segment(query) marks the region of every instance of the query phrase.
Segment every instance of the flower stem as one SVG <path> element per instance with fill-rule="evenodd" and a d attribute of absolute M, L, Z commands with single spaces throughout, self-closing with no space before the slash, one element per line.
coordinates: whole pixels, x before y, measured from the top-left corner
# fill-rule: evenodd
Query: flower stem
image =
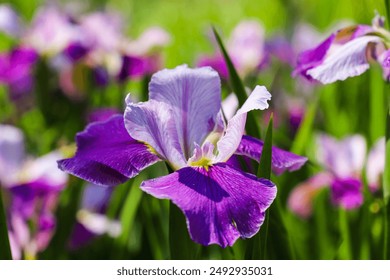
<path fill-rule="evenodd" d="M 12 256 L 10 248 L 9 240 L 8 235 L 7 225 L 4 207 L 3 208 L 2 192 L 0 188 L 0 259 L 5 260 L 12 260 Z"/>

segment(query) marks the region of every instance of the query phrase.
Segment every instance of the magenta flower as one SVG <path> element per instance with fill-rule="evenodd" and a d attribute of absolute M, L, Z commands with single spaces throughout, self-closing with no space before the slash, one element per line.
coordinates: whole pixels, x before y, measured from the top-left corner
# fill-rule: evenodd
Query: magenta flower
<path fill-rule="evenodd" d="M 180 66 L 172 70 L 165 69 L 153 75 L 149 87 L 149 98 L 147 102 L 133 103 L 128 96 L 124 117 L 117 115 L 104 122 L 89 125 L 85 131 L 77 135 L 78 150 L 73 158 L 59 161 L 59 168 L 96 184 L 115 185 L 123 182 L 137 175 L 141 170 L 158 161 L 164 160 L 175 171 L 171 174 L 158 178 L 144 181 L 141 185 L 141 189 L 157 198 L 169 199 L 180 208 L 186 217 L 189 233 L 194 241 L 204 245 L 217 244 L 223 247 L 230 246 L 240 237 L 245 238 L 253 236 L 259 229 L 264 220 L 265 211 L 269 207 L 276 195 L 276 187 L 272 182 L 244 172 L 226 163 L 237 151 L 241 154 L 259 160 L 263 142 L 248 136 L 243 138 L 247 112 L 257 109 L 263 110 L 267 108 L 271 96 L 264 87 L 257 86 L 246 102 L 229 121 L 226 126 L 223 120 L 221 110 L 221 95 L 220 80 L 217 72 L 208 67 L 191 69 L 186 66 Z M 306 159 L 284 152 L 275 156 L 279 158 L 278 170 L 284 170 L 303 165 Z"/>
<path fill-rule="evenodd" d="M 38 252 L 43 251 L 47 246 L 54 232 L 56 221 L 53 213 L 57 204 L 58 196 L 65 186 L 67 182 L 67 175 L 59 171 L 56 167 L 56 161 L 61 158 L 61 154 L 57 152 L 50 153 L 37 159 L 30 159 L 25 157 L 24 150 L 24 141 L 22 132 L 18 129 L 14 127 L 6 125 L 0 125 L 0 184 L 4 189 L 10 199 L 7 209 L 7 216 L 10 240 L 13 257 L 17 259 L 21 258 L 23 253 L 25 258 L 34 258 Z"/>
<path fill-rule="evenodd" d="M 38 55 L 33 49 L 20 47 L 13 50 L 9 53 L 0 54 L 0 83 L 6 84 L 9 88 L 11 98 L 16 98 L 24 94 L 26 94 L 32 91 L 34 84 L 33 73 L 32 75 L 33 68 L 38 59 Z"/>
<path fill-rule="evenodd" d="M 331 35 L 317 46 L 301 53 L 298 57 L 298 62 L 293 75 L 301 74 L 310 80 L 316 80 L 325 84 L 334 82 L 338 80 L 344 80 L 350 77 L 357 76 L 365 72 L 369 67 L 369 61 L 376 60 L 381 64 L 384 71 L 384 77 L 387 81 L 390 67 L 388 62 L 389 52 L 387 52 L 390 33 L 383 28 L 383 19 L 378 15 L 374 18 L 372 26 L 364 25 L 356 25 L 341 29 Z"/>
<path fill-rule="evenodd" d="M 291 193 L 288 201 L 289 209 L 301 217 L 306 218 L 310 216 L 312 211 L 312 204 L 314 197 L 322 187 L 330 187 L 331 197 L 332 204 L 348 209 L 353 209 L 359 207 L 363 202 L 363 197 L 362 190 L 363 186 L 361 174 L 364 165 L 366 150 L 366 145 L 365 140 L 362 136 L 358 135 L 351 136 L 339 141 L 327 135 L 320 135 L 317 140 L 317 147 L 318 145 L 317 156 L 318 162 L 323 166 L 324 170 L 296 187 Z"/>

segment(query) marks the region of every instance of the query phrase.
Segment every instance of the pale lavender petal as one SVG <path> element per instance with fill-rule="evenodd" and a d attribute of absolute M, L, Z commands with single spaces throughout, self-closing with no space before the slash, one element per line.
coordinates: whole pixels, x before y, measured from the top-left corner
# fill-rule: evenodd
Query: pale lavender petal
<path fill-rule="evenodd" d="M 123 25 L 122 20 L 120 16 L 116 14 L 112 14 L 101 12 L 95 12 L 89 14 L 85 16 L 81 19 L 80 28 L 83 35 L 85 44 L 92 49 L 101 50 L 105 52 L 116 51 L 121 43 Z"/>
<path fill-rule="evenodd" d="M 175 170 L 186 165 L 186 161 L 181 151 L 181 147 L 179 142 L 179 138 L 177 134 L 176 122 L 174 118 L 173 110 L 168 104 L 154 100 L 150 100 L 142 103 L 132 103 L 130 96 L 126 99 L 127 105 L 125 112 L 125 126 L 131 137 L 152 147 L 158 155 L 168 161 Z"/>
<path fill-rule="evenodd" d="M 66 184 L 68 179 L 68 175 L 58 169 L 57 161 L 59 161 L 63 156 L 59 151 L 55 151 L 41 157 L 31 161 L 27 162 L 23 169 L 24 176 L 22 182 L 25 183 L 39 182 L 40 185 L 45 186 L 50 189 L 59 191 L 63 189 Z"/>
<path fill-rule="evenodd" d="M 242 107 L 238 110 L 236 114 L 233 118 L 229 120 L 225 134 L 217 143 L 217 149 L 218 153 L 214 161 L 215 162 L 225 162 L 234 154 L 238 147 L 240 143 L 243 134 L 244 134 L 247 112 L 258 109 L 261 110 L 267 109 L 269 105 L 267 102 L 271 99 L 271 95 L 264 86 L 256 86 L 256 87 L 246 101 Z"/>
<path fill-rule="evenodd" d="M 288 200 L 288 208 L 294 213 L 304 219 L 308 218 L 311 216 L 313 209 L 313 202 L 316 195 L 322 188 L 328 186 L 332 183 L 333 177 L 330 173 L 324 173 L 320 173 L 312 177 L 308 180 L 300 184 L 293 189 L 290 194 Z"/>
<path fill-rule="evenodd" d="M 38 53 L 47 55 L 54 56 L 64 51 L 67 46 L 73 42 L 81 41 L 85 34 L 82 33 L 77 25 L 73 23 L 67 15 L 53 6 L 47 6 L 38 10 L 32 24 L 31 28 L 25 33 L 24 42 L 29 46 L 33 47 Z"/>
<path fill-rule="evenodd" d="M 378 140 L 370 151 L 367 159 L 366 174 L 367 181 L 369 189 L 373 192 L 378 191 L 381 185 L 381 180 L 385 165 L 385 140 L 386 139 L 382 138 Z"/>
<path fill-rule="evenodd" d="M 342 207 L 346 209 L 353 209 L 358 207 L 362 205 L 363 201 L 363 196 L 362 191 L 363 185 L 361 181 L 355 178 L 345 178 L 341 179 L 337 178 L 332 182 L 331 189 L 331 194 L 333 203 Z"/>
<path fill-rule="evenodd" d="M 227 43 L 227 49 L 234 64 L 236 68 L 240 75 L 245 76 L 252 71 L 256 70 L 262 62 L 265 56 L 264 45 L 264 30 L 261 24 L 254 20 L 246 20 L 248 21 L 243 21 L 237 25 L 233 31 L 229 40 Z"/>
<path fill-rule="evenodd" d="M 286 171 L 294 171 L 298 170 L 307 162 L 307 158 L 295 154 L 281 149 L 277 147 L 272 147 L 272 169 L 274 173 L 278 175 Z M 243 135 L 240 143 L 235 153 L 235 154 L 247 156 L 248 157 L 259 162 L 263 148 L 264 142 L 255 138 L 245 135 Z"/>
<path fill-rule="evenodd" d="M 194 143 L 201 144 L 206 136 L 211 132 L 215 125 L 217 115 L 221 107 L 221 90 L 220 79 L 217 72 L 209 67 L 205 67 L 196 69 L 189 69 L 185 64 L 172 69 L 167 69 L 160 71 L 153 75 L 149 87 L 149 99 L 165 103 L 172 109 L 173 118 L 176 124 L 180 144 L 182 152 L 187 159 L 191 156 L 194 149 Z"/>
<path fill-rule="evenodd" d="M 24 148 L 24 138 L 23 134 L 21 130 L 15 127 L 8 125 L 0 125 L 0 182 L 4 187 L 8 187 L 16 181 L 17 173 L 21 169 L 25 155 Z"/>
<path fill-rule="evenodd" d="M 1 4 L 0 7 L 0 32 L 3 32 L 11 36 L 16 37 L 20 36 L 22 31 L 22 27 L 19 16 L 18 16 L 12 8 L 7 4 Z"/>
<path fill-rule="evenodd" d="M 91 124 L 82 132 L 77 135 L 78 150 L 73 158 L 62 160 L 58 162 L 60 169 L 64 171 L 96 184 L 103 185 L 116 185 L 122 183 L 138 174 L 143 169 L 160 160 L 155 154 L 151 153 L 149 149 L 146 145 L 131 138 L 125 128 L 122 115 L 117 115 L 104 122 L 99 122 Z"/>
<path fill-rule="evenodd" d="M 366 143 L 364 137 L 360 135 L 356 135 L 349 137 L 347 137 L 340 141 L 338 141 L 332 137 L 322 134 L 317 137 L 317 158 L 320 164 L 324 165 L 329 171 L 333 172 L 336 176 L 342 178 L 359 176 L 363 168 L 366 151 Z"/>
<path fill-rule="evenodd" d="M 376 43 L 381 41 L 380 37 L 368 36 L 362 36 L 364 37 L 359 37 L 348 42 L 343 45 L 335 47 L 335 48 L 324 60 L 321 64 L 307 71 L 307 74 L 314 79 L 326 84 L 334 82 L 338 80 L 344 80 L 350 77 L 357 76 L 366 71 L 369 67 L 369 63 L 367 57 L 367 47 L 369 43 Z"/>
<path fill-rule="evenodd" d="M 170 43 L 171 39 L 170 35 L 163 29 L 159 27 L 150 27 L 143 32 L 139 38 L 128 43 L 125 47 L 125 51 L 127 55 L 134 56 L 145 56 L 150 55 L 155 53 Z"/>
<path fill-rule="evenodd" d="M 210 166 L 207 170 L 201 167 L 197 168 L 186 167 L 166 176 L 146 181 L 141 184 L 141 188 L 146 192 L 160 199 L 169 199 L 181 209 L 186 217 L 190 235 L 194 241 L 203 245 L 217 244 L 223 247 L 232 246 L 239 237 L 248 238 L 257 233 L 264 220 L 265 212 L 276 196 L 276 186 L 268 180 L 258 178 L 253 175 L 239 171 L 223 163 Z"/>
<path fill-rule="evenodd" d="M 94 212 L 102 213 L 106 210 L 107 206 L 112 194 L 113 188 L 108 186 L 104 186 L 88 183 L 84 190 L 81 203 L 81 208 L 84 209 Z"/>

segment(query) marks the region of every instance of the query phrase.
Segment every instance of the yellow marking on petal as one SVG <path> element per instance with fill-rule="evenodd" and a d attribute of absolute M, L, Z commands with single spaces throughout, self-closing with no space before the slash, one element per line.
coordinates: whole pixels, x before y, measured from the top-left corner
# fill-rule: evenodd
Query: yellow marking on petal
<path fill-rule="evenodd" d="M 212 163 L 212 160 L 208 158 L 203 157 L 199 160 L 194 162 L 190 162 L 189 165 L 192 166 L 197 166 L 202 167 L 206 169 L 207 172 L 210 165 L 211 167 Z"/>
<path fill-rule="evenodd" d="M 151 153 L 156 155 L 159 156 L 159 155 L 153 147 L 147 143 L 143 142 L 146 146 L 149 152 L 151 152 Z"/>

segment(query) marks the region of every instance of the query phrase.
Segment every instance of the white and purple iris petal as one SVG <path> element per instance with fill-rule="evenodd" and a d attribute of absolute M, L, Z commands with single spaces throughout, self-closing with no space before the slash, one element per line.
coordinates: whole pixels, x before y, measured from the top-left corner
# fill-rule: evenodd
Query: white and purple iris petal
<path fill-rule="evenodd" d="M 63 170 L 97 184 L 115 185 L 135 176 L 143 169 L 159 160 L 164 160 L 172 167 L 174 173 L 157 179 L 145 181 L 141 186 L 144 191 L 159 198 L 171 199 L 185 214 L 190 234 L 193 240 L 204 245 L 217 244 L 223 247 L 232 245 L 238 237 L 252 237 L 259 229 L 264 219 L 264 212 L 269 207 L 276 195 L 276 187 L 272 182 L 258 178 L 229 165 L 227 161 L 234 155 L 240 145 L 244 131 L 247 112 L 257 109 L 266 109 L 271 96 L 264 87 L 257 86 L 245 103 L 229 121 L 225 129 L 221 111 L 221 89 L 219 75 L 211 68 L 207 67 L 196 69 L 191 69 L 184 65 L 171 70 L 162 70 L 152 77 L 149 87 L 149 98 L 147 102 L 133 103 L 128 96 L 124 120 L 120 116 L 116 116 L 107 121 L 93 124 L 77 136 L 78 150 L 74 158 L 59 161 L 59 167 Z M 282 155 L 283 162 L 291 159 Z M 285 166 L 295 166 L 297 163 L 289 163 Z M 253 149 L 262 148 L 251 145 Z M 289 171 L 295 168 L 284 168 Z"/>
<path fill-rule="evenodd" d="M 383 46 L 384 38 L 389 37 L 389 33 L 375 23 L 373 26 L 359 25 L 348 27 L 340 30 L 334 33 L 316 47 L 303 52 L 299 55 L 297 66 L 293 74 L 300 74 L 311 80 L 316 80 L 322 83 L 326 84 L 360 75 L 366 71 L 369 67 L 369 63 L 372 59 L 380 61 L 385 48 L 377 46 Z M 385 65 L 382 65 L 385 71 Z"/>

